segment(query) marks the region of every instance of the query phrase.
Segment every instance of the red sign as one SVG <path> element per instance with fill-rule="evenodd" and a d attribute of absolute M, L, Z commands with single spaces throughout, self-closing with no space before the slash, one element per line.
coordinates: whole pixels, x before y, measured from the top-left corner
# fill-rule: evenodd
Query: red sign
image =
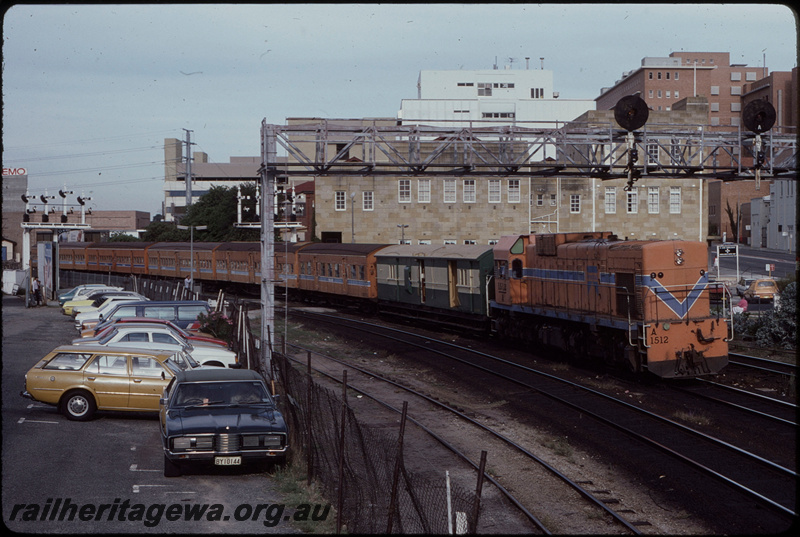
<path fill-rule="evenodd" d="M 3 168 L 2 173 L 3 176 L 10 176 L 27 175 L 27 170 L 24 168 Z"/>

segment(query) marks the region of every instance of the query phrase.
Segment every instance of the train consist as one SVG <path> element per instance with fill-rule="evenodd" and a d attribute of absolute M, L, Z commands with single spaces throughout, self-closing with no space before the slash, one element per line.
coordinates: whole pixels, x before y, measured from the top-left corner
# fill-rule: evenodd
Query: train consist
<path fill-rule="evenodd" d="M 707 251 L 704 243 L 684 241 L 622 241 L 607 232 L 507 236 L 493 246 L 294 243 L 275 245 L 275 280 L 295 298 L 313 302 L 347 303 L 393 316 L 423 318 L 454 326 L 491 330 L 504 338 L 565 349 L 574 354 L 666 378 L 685 378 L 718 373 L 727 363 L 729 328 L 725 318 L 712 314 L 707 270 Z M 183 279 L 194 265 L 195 281 L 259 285 L 262 279 L 259 243 L 194 243 L 192 261 L 189 243 L 59 243 L 59 269 Z"/>

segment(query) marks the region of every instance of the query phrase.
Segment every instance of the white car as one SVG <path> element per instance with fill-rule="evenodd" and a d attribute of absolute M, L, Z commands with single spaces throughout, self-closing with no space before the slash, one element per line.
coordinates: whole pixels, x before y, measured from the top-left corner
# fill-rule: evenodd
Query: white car
<path fill-rule="evenodd" d="M 81 288 L 74 294 L 70 300 L 78 301 L 79 300 L 85 300 L 90 295 L 102 291 L 121 291 L 124 289 L 121 287 L 117 287 L 105 285 L 92 285 L 94 286 Z"/>
<path fill-rule="evenodd" d="M 130 291 L 114 291 L 115 294 L 104 297 L 103 301 L 97 306 L 88 305 L 86 306 L 75 306 L 73 309 L 73 315 L 94 311 L 112 302 L 116 302 L 128 298 L 126 299 L 146 300 L 146 297 L 137 293 Z"/>
<path fill-rule="evenodd" d="M 79 338 L 72 341 L 75 345 L 93 343 L 117 347 L 136 347 L 147 349 L 181 350 L 187 353 L 195 360 L 204 366 L 239 367 L 236 353 L 224 348 L 217 344 L 208 342 L 190 341 L 178 332 L 167 326 L 144 323 L 124 323 L 113 327 L 98 338 Z"/>
<path fill-rule="evenodd" d="M 82 329 L 82 323 L 89 321 L 98 322 L 100 318 L 100 316 L 107 313 L 118 304 L 122 302 L 139 302 L 148 300 L 147 298 L 133 297 L 112 297 L 119 299 L 106 302 L 103 306 L 95 310 L 77 314 L 74 318 L 75 320 L 75 326 L 79 333 Z"/>

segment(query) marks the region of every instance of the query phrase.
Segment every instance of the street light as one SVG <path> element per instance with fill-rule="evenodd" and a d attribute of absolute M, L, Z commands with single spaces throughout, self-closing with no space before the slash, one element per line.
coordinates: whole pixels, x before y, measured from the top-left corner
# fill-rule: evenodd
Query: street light
<path fill-rule="evenodd" d="M 400 228 L 401 228 L 401 240 L 400 244 L 405 244 L 404 234 L 405 228 L 409 227 L 409 225 L 405 224 L 398 224 L 397 227 Z"/>
<path fill-rule="evenodd" d="M 206 230 L 208 226 L 189 226 L 177 225 L 177 228 L 183 230 L 190 229 L 190 286 L 193 282 L 194 263 L 193 248 L 193 235 L 195 229 L 200 230 Z"/>

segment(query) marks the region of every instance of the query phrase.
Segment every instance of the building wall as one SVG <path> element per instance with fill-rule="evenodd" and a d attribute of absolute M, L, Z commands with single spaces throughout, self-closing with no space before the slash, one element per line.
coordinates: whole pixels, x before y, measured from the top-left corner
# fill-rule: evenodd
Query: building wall
<path fill-rule="evenodd" d="M 742 110 L 751 102 L 761 99 L 771 103 L 776 111 L 776 120 L 772 130 L 775 134 L 795 134 L 797 125 L 797 67 L 790 72 L 774 72 L 766 77 L 745 85 L 742 100 Z"/>
<path fill-rule="evenodd" d="M 771 202 L 770 206 L 768 228 L 768 248 L 786 251 L 795 252 L 797 236 L 796 221 L 797 185 L 795 180 L 787 179 L 778 179 L 773 181 L 769 188 Z"/>
<path fill-rule="evenodd" d="M 732 181 L 710 180 L 708 204 L 709 208 L 709 234 L 722 237 L 724 234 L 728 241 L 733 242 L 737 241 L 730 224 L 730 218 L 726 210 L 729 204 L 734 218 L 739 218 L 740 226 L 738 242 L 745 244 L 753 244 L 750 233 L 746 228 L 745 221 L 749 222 L 749 216 L 747 212 L 750 200 L 755 197 L 762 196 L 769 192 L 770 186 L 770 180 L 762 180 L 760 190 L 756 190 L 755 180 L 740 180 Z"/>
<path fill-rule="evenodd" d="M 627 73 L 610 88 L 603 88 L 596 100 L 598 110 L 613 108 L 622 97 L 638 92 L 652 110 L 668 110 L 680 99 L 697 95 L 706 97 L 709 102 L 708 120 L 702 123 L 723 129 L 738 128 L 741 116 L 742 96 L 745 92 L 744 86 L 766 76 L 767 69 L 739 64 L 730 64 L 730 54 L 726 52 L 682 52 L 673 52 L 666 58 L 643 58 L 641 67 Z"/>

